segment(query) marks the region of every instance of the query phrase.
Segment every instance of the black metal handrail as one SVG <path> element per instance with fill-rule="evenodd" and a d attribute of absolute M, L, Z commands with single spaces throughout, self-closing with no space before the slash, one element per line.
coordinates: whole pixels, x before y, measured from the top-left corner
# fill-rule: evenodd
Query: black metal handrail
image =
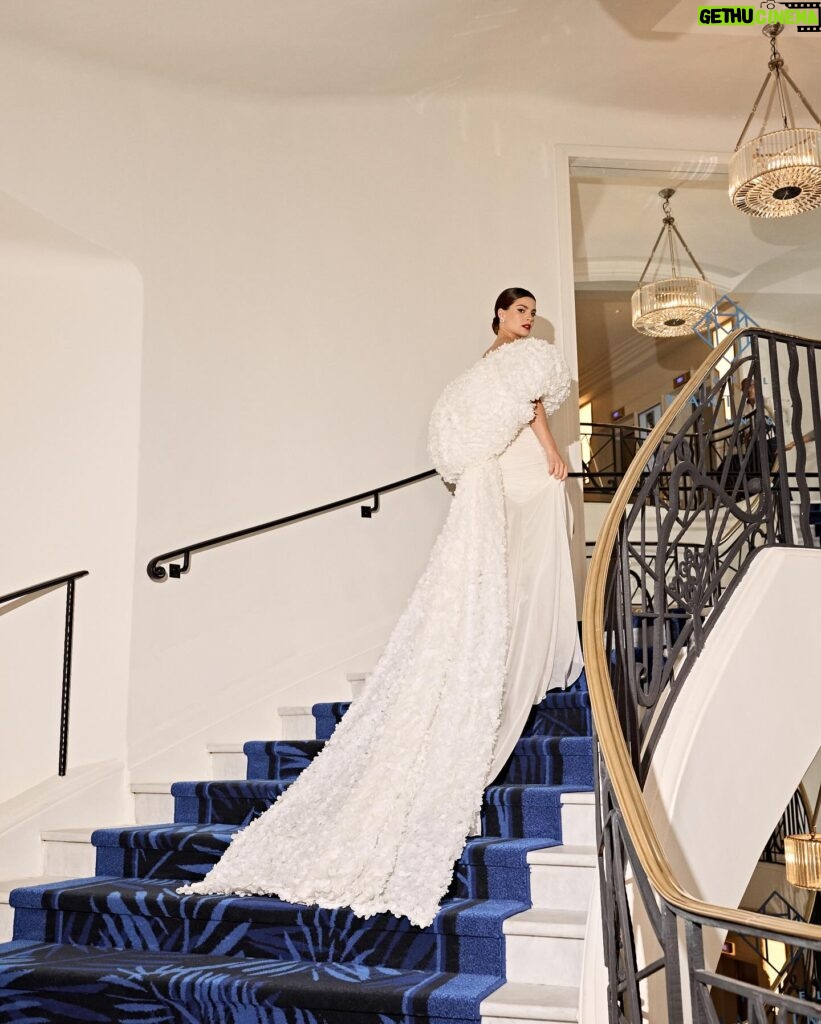
<path fill-rule="evenodd" d="M 213 538 L 187 545 L 153 557 L 147 564 L 147 573 L 152 580 L 161 581 L 168 575 L 174 579 L 189 571 L 192 554 L 279 528 L 370 499 L 374 501 L 372 505 L 362 505 L 361 516 L 370 519 L 380 508 L 380 495 L 384 494 L 438 475 L 434 468 L 423 472 L 300 512 L 275 519 L 262 524 L 230 532 Z M 170 563 L 167 571 L 160 563 Z M 182 565 L 174 561 L 182 557 Z"/>
<path fill-rule="evenodd" d="M 68 741 L 72 651 L 73 647 L 74 597 L 76 580 L 89 575 L 89 570 L 81 570 L 11 592 L 0 597 L 0 606 L 28 597 L 36 596 L 65 585 L 66 589 L 66 605 L 64 635 L 58 760 L 58 776 L 65 776 L 67 768 L 67 755 Z"/>
<path fill-rule="evenodd" d="M 167 577 L 178 578 L 189 571 L 192 554 L 276 529 L 371 499 L 373 505 L 361 505 L 361 517 L 370 518 L 380 510 L 380 495 L 438 476 L 435 468 L 423 472 L 309 509 L 254 526 L 238 530 L 178 548 L 153 557 L 147 564 L 147 574 L 153 581 L 161 581 Z M 585 472 L 570 472 L 568 478 L 585 478 Z M 170 563 L 167 570 L 161 563 Z M 177 562 L 182 557 L 182 563 Z"/>
<path fill-rule="evenodd" d="M 361 516 L 370 519 L 380 508 L 380 495 L 438 476 L 434 468 L 420 473 L 369 489 L 344 498 L 256 525 L 183 546 L 153 557 L 147 564 L 147 574 L 153 581 L 161 581 L 169 577 L 178 579 L 190 570 L 191 554 L 257 535 L 371 499 L 374 504 L 361 506 Z M 607 438 L 612 449 L 612 463 L 605 466 L 584 466 L 582 471 L 569 473 L 568 478 L 582 479 L 586 491 L 602 494 L 614 494 L 635 451 L 650 433 L 650 429 L 619 424 L 603 424 L 591 423 L 581 425 L 582 432 L 594 437 L 603 436 Z M 636 444 L 631 452 L 624 446 L 629 443 Z M 162 563 L 168 563 L 167 570 Z"/>

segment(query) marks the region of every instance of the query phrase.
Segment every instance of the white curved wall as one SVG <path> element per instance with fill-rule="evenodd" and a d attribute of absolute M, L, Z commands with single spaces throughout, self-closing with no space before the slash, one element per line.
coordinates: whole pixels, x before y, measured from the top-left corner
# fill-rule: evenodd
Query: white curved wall
<path fill-rule="evenodd" d="M 206 771 L 203 739 L 238 740 L 252 732 L 274 734 L 276 705 L 344 695 L 343 671 L 372 662 L 424 562 L 449 500 L 433 483 L 387 499 L 379 518 L 361 521 L 355 510 L 195 559 L 188 579 L 156 585 L 143 572 L 148 557 L 177 545 L 323 502 L 429 466 L 424 443 L 429 408 L 444 383 L 475 358 L 487 342 L 491 300 L 502 286 L 523 282 L 535 290 L 547 324 L 575 368 L 572 283 L 560 281 L 561 248 L 569 246 L 568 215 L 556 177 L 556 146 L 571 143 L 701 150 L 705 138 L 730 138 L 737 127 L 694 116 L 664 120 L 538 94 L 269 100 L 165 81 L 0 40 L 0 184 L 23 203 L 135 264 L 145 283 L 137 556 L 129 569 L 134 598 L 128 725 L 129 762 L 142 776 L 160 779 Z M 554 424 L 565 439 L 573 436 L 575 412 L 570 403 Z"/>
<path fill-rule="evenodd" d="M 0 194 L 0 283 L 2 370 L 0 374 L 0 432 L 2 451 L 2 594 L 85 568 L 91 575 L 77 583 L 68 766 L 125 760 L 133 591 L 131 578 L 136 526 L 140 366 L 142 331 L 142 284 L 129 262 L 88 242 Z M 65 589 L 0 610 L 0 675 L 4 710 L 0 720 L 0 832 L 20 814 L 5 811 L 8 799 L 56 774 L 65 606 Z M 61 798 L 59 785 L 51 795 L 52 804 Z"/>
<path fill-rule="evenodd" d="M 765 843 L 817 752 L 821 738 L 821 637 L 818 627 L 818 603 L 821 592 L 821 551 L 775 548 L 759 552 L 708 639 L 675 704 L 653 760 L 645 791 L 650 813 L 676 877 L 692 894 L 722 906 L 738 907 Z M 722 936 L 709 930 L 704 932 L 706 961 L 716 963 Z"/>
<path fill-rule="evenodd" d="M 821 593 L 821 552 L 772 547 L 758 554 L 708 638 L 674 706 L 654 757 L 645 792 L 651 815 L 670 862 L 683 884 L 699 897 L 724 905 L 737 907 L 765 843 L 817 751 L 821 737 L 821 632 L 818 628 L 818 604 Z"/>

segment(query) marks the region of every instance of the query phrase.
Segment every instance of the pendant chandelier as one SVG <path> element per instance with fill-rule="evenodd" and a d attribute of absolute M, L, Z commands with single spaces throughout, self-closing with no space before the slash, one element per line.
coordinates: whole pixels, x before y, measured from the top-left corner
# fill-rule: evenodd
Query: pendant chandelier
<path fill-rule="evenodd" d="M 770 38 L 771 52 L 768 71 L 729 163 L 729 197 L 736 208 L 750 215 L 761 217 L 784 217 L 808 211 L 821 205 L 821 121 L 784 68 L 784 62 L 776 46 L 776 38 L 783 29 L 783 23 L 767 24 L 762 31 Z M 775 131 L 765 132 L 741 145 L 768 84 L 772 85 L 774 94 L 778 100 L 783 127 Z M 799 128 L 791 124 L 784 81 L 792 88 L 816 123 L 816 128 Z"/>
<path fill-rule="evenodd" d="M 658 192 L 663 201 L 663 219 L 662 226 L 632 298 L 632 324 L 635 330 L 653 337 L 674 337 L 688 334 L 717 302 L 716 288 L 707 279 L 675 224 L 675 220 L 671 213 L 669 200 L 675 193 L 675 189 L 665 188 Z M 666 240 L 671 268 L 671 277 L 643 284 L 645 277 L 663 236 Z M 680 276 L 676 248 L 676 239 L 681 244 L 698 272 L 698 276 Z"/>
<path fill-rule="evenodd" d="M 798 887 L 816 890 L 821 890 L 821 838 L 816 833 L 816 823 L 821 805 L 821 790 L 820 788 L 810 820 L 810 834 L 798 834 L 786 836 L 784 842 L 786 876 L 789 883 Z"/>

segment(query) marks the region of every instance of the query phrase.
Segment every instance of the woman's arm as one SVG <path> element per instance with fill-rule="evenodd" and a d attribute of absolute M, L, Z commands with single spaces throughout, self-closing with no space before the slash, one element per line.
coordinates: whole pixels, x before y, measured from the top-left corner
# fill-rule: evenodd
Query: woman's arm
<path fill-rule="evenodd" d="M 549 428 L 546 414 L 542 402 L 534 402 L 535 415 L 530 425 L 547 455 L 549 474 L 559 480 L 566 480 L 568 473 L 568 467 L 560 455 L 557 446 Z"/>

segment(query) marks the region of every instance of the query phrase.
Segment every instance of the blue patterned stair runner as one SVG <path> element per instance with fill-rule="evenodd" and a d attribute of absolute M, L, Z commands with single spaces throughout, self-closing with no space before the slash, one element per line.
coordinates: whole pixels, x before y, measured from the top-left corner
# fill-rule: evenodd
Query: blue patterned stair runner
<path fill-rule="evenodd" d="M 291 904 L 272 897 L 180 896 L 174 891 L 181 882 L 201 878 L 219 857 L 235 831 L 262 811 L 316 756 L 349 705 L 341 703 L 315 706 L 316 741 L 253 741 L 246 744 L 247 779 L 234 781 L 175 783 L 175 823 L 95 831 L 96 877 L 16 890 L 10 898 L 15 910 L 15 941 L 0 946 L 0 1024 L 16 1021 L 48 1023 L 119 1021 L 132 1024 L 190 1024 L 194 1021 L 240 1024 L 477 1024 L 481 1001 L 505 980 L 504 920 L 530 906 L 528 852 L 561 843 L 561 793 L 592 788 L 589 698 L 583 681 L 569 691 L 549 694 L 532 712 L 520 742 L 485 797 L 481 836 L 469 840 L 456 866 L 453 883 L 432 925 L 421 929 L 385 913 L 365 920 L 344 909 L 331 911 Z"/>

